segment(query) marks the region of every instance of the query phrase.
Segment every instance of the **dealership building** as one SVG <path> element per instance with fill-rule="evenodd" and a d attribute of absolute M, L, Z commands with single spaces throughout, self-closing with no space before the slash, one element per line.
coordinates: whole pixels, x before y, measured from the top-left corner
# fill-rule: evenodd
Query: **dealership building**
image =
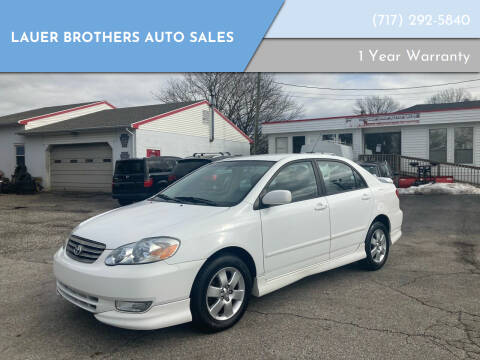
<path fill-rule="evenodd" d="M 393 154 L 429 160 L 441 163 L 451 163 L 476 166 L 480 167 L 480 101 L 472 101 L 459 103 L 441 104 L 426 104 L 418 105 L 393 113 L 377 115 L 365 115 L 330 117 L 270 122 L 262 124 L 262 132 L 268 136 L 268 153 L 298 153 L 305 144 L 313 144 L 320 140 L 330 140 L 347 144 L 352 146 L 355 159 L 362 154 Z"/>
<path fill-rule="evenodd" d="M 117 108 L 105 101 L 42 108 L 0 117 L 0 170 L 9 178 L 17 165 L 25 165 L 32 176 L 41 178 L 43 186 L 48 190 L 65 191 L 110 191 L 115 162 L 120 159 L 155 156 L 170 156 L 187 157 L 196 152 L 226 152 L 243 155 L 249 154 L 252 140 L 215 108 L 213 122 L 211 108 L 207 101 L 197 101 L 122 108 Z"/>

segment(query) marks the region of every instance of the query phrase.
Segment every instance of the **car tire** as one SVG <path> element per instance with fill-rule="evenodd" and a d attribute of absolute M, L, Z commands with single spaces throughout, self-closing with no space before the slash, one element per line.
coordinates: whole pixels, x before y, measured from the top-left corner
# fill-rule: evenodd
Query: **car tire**
<path fill-rule="evenodd" d="M 130 205 L 133 202 L 130 200 L 118 200 L 119 205 L 122 206 Z"/>
<path fill-rule="evenodd" d="M 246 264 L 239 258 L 233 255 L 223 255 L 206 263 L 198 274 L 193 286 L 191 294 L 190 306 L 194 325 L 201 330 L 205 332 L 216 332 L 224 330 L 232 326 L 241 319 L 248 305 L 252 287 L 252 276 Z"/>
<path fill-rule="evenodd" d="M 390 245 L 390 239 L 389 232 L 386 226 L 381 222 L 374 222 L 371 226 L 367 234 L 365 242 L 365 247 L 366 257 L 363 261 L 364 266 L 368 270 L 374 271 L 378 270 L 383 267 L 388 258 Z"/>

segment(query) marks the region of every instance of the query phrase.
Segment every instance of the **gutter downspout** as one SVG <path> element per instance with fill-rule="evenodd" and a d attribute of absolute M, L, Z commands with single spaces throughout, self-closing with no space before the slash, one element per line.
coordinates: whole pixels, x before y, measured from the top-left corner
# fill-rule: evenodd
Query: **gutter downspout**
<path fill-rule="evenodd" d="M 129 130 L 129 128 L 125 128 L 126 131 L 131 135 L 132 141 L 132 158 L 136 158 L 136 146 L 135 141 L 136 137 L 136 133 Z"/>

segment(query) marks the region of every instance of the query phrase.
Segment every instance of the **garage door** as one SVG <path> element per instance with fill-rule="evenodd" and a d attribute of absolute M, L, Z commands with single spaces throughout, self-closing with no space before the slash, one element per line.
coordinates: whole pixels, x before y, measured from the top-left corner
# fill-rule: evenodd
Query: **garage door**
<path fill-rule="evenodd" d="M 110 192 L 112 180 L 112 151 L 110 146 L 105 143 L 99 143 L 95 144 L 57 145 L 52 147 L 51 152 L 51 186 L 52 190 L 63 191 L 80 191 L 103 192 Z"/>

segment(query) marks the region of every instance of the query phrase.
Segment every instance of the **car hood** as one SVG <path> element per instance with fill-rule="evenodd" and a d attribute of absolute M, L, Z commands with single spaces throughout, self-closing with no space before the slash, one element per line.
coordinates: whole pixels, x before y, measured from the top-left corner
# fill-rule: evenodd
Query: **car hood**
<path fill-rule="evenodd" d="M 186 224 L 191 225 L 200 220 L 228 210 L 228 208 L 220 207 L 172 203 L 156 201 L 144 201 L 132 205 L 120 208 L 98 215 L 83 222 L 73 230 L 72 234 L 81 237 L 106 244 L 106 249 L 111 249 L 149 237 L 162 236 L 175 236 L 180 228 L 184 228 Z"/>

